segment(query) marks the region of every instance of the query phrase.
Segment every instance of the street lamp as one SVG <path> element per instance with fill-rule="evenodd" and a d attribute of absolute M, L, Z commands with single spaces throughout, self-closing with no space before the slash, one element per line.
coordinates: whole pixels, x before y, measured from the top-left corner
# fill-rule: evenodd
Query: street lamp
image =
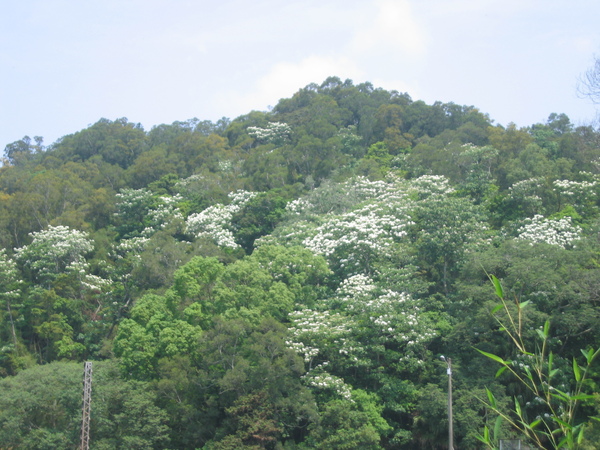
<path fill-rule="evenodd" d="M 453 441 L 453 424 L 452 401 L 452 371 L 451 358 L 447 358 L 442 355 L 441 358 L 442 361 L 446 362 L 447 366 L 448 384 L 448 423 L 449 421 L 448 430 L 448 440 L 449 438 L 448 449 L 450 450 L 454 450 Z"/>

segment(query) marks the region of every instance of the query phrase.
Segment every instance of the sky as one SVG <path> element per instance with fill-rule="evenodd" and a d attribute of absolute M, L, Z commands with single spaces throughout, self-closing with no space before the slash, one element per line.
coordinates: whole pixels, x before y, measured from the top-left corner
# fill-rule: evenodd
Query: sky
<path fill-rule="evenodd" d="M 203 120 L 233 119 L 254 110 L 266 111 L 310 83 L 321 83 L 330 75 L 358 83 L 369 81 L 376 87 L 408 93 L 413 100 L 452 102 L 477 108 L 503 127 L 512 122 L 520 127 L 545 122 L 552 112 L 567 114 L 574 125 L 592 124 L 600 108 L 577 95 L 577 81 L 600 54 L 599 0 L 129 0 L 4 0 L 0 20 L 0 149 L 26 136 L 42 136 L 47 146 L 104 118 L 111 120 L 124 117 L 149 131 L 153 126 L 196 118 Z"/>

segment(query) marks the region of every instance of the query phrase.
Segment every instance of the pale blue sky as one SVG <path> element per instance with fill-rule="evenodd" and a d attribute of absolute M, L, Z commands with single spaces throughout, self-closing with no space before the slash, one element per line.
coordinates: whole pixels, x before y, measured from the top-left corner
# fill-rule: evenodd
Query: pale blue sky
<path fill-rule="evenodd" d="M 66 135 L 80 130 L 104 117 L 113 120 L 122 116 L 149 129 L 158 124 L 193 118 L 216 120 L 224 116 L 233 118 L 253 110 L 265 110 L 309 83 L 320 83 L 330 74 L 358 82 L 371 81 L 375 86 L 409 93 L 414 100 L 453 102 L 477 107 L 497 123 L 524 126 L 545 121 L 551 112 L 566 113 L 576 125 L 593 122 L 597 108 L 576 95 L 577 78 L 600 56 L 600 4 L 597 0 L 258 0 L 3 0 L 0 22 L 0 148 L 25 136 L 43 136 L 47 145 Z"/>

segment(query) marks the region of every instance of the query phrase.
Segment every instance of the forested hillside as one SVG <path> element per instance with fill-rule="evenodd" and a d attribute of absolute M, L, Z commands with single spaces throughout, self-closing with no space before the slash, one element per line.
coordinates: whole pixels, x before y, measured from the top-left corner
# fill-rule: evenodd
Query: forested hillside
<path fill-rule="evenodd" d="M 90 448 L 225 449 L 447 449 L 447 364 L 451 358 L 455 446 L 461 449 L 495 448 L 499 438 L 520 438 L 534 446 L 594 449 L 600 436 L 599 370 L 594 349 L 600 349 L 600 131 L 592 126 L 574 126 L 566 115 L 553 113 L 546 122 L 523 128 L 497 125 L 476 107 L 437 102 L 430 105 L 397 92 L 332 77 L 320 85 L 310 84 L 268 111 L 212 122 L 195 119 L 146 129 L 125 119 L 101 120 L 46 147 L 39 136 L 6 145 L 0 181 L 0 448 L 76 448 L 80 437 L 83 361 L 94 361 Z"/>

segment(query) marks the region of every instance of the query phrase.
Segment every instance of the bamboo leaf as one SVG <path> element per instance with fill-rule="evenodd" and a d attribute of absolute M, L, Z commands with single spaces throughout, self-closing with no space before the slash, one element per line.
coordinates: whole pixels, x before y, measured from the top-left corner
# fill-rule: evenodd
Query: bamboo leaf
<path fill-rule="evenodd" d="M 491 280 L 495 288 L 496 295 L 501 299 L 504 299 L 503 289 L 501 284 L 497 277 L 493 275 L 490 275 Z"/>
<path fill-rule="evenodd" d="M 528 379 L 533 382 L 533 376 L 529 367 L 525 366 L 524 365 L 524 370 Z"/>
<path fill-rule="evenodd" d="M 580 428 L 578 431 L 577 440 L 577 444 L 581 444 L 583 440 L 584 434 L 585 424 L 582 423 Z"/>
<path fill-rule="evenodd" d="M 543 332 L 542 330 L 538 329 L 536 329 L 536 331 L 538 335 L 541 339 L 542 341 L 546 339 L 547 337 Z"/>
<path fill-rule="evenodd" d="M 557 448 L 561 449 L 562 448 L 566 448 L 565 445 L 567 444 L 568 440 L 568 436 L 563 437 L 559 442 Z"/>
<path fill-rule="evenodd" d="M 570 399 L 573 400 L 585 400 L 594 399 L 595 397 L 594 395 L 586 394 L 577 394 L 579 395 L 570 396 Z"/>
<path fill-rule="evenodd" d="M 552 419 L 557 423 L 568 429 L 569 431 L 573 428 L 571 424 L 562 420 L 557 417 L 553 416 Z"/>
<path fill-rule="evenodd" d="M 578 364 L 575 358 L 573 358 L 573 370 L 575 378 L 576 381 L 579 382 L 581 381 L 581 372 Z"/>
<path fill-rule="evenodd" d="M 486 387 L 486 391 L 490 404 L 493 408 L 497 408 L 495 398 L 492 392 L 487 388 Z"/>
<path fill-rule="evenodd" d="M 490 447 L 492 447 L 491 442 L 489 438 L 489 432 L 486 425 L 485 427 L 484 425 L 484 435 L 482 436 L 477 435 L 476 438 L 477 439 L 483 443 L 486 444 Z"/>
<path fill-rule="evenodd" d="M 487 352 L 485 352 L 479 349 L 475 349 L 479 352 L 485 356 L 499 363 L 504 365 L 508 365 L 508 363 L 498 356 Z"/>
<path fill-rule="evenodd" d="M 502 417 L 500 416 L 499 415 L 496 419 L 494 426 L 493 436 L 494 440 L 497 440 L 499 438 L 500 434 L 500 430 L 502 422 Z"/>
<path fill-rule="evenodd" d="M 503 305 L 501 304 L 496 305 L 493 309 L 492 308 L 491 314 L 494 314 L 503 308 Z"/>
<path fill-rule="evenodd" d="M 521 407 L 517 399 L 516 398 L 514 399 L 515 405 L 515 411 L 521 420 L 521 422 L 523 418 L 522 413 Z"/>
<path fill-rule="evenodd" d="M 559 391 L 560 390 L 555 389 L 554 392 L 551 392 L 550 395 L 555 398 L 559 399 L 565 402 L 569 402 L 569 401 L 571 397 L 568 395 L 564 393 Z"/>
<path fill-rule="evenodd" d="M 519 303 L 519 308 L 522 309 L 526 307 L 526 306 L 530 304 L 530 300 L 529 300 Z"/>
<path fill-rule="evenodd" d="M 539 425 L 540 422 L 541 424 L 541 419 L 538 419 L 534 421 L 529 425 L 529 428 L 533 430 L 537 425 Z"/>
<path fill-rule="evenodd" d="M 580 349 L 581 352 L 586 359 L 587 365 L 589 365 L 591 361 L 590 361 L 592 354 L 592 350 L 590 349 L 591 350 Z"/>
<path fill-rule="evenodd" d="M 499 368 L 495 376 L 497 378 L 506 370 L 507 370 L 508 367 L 507 366 L 503 366 Z"/>

